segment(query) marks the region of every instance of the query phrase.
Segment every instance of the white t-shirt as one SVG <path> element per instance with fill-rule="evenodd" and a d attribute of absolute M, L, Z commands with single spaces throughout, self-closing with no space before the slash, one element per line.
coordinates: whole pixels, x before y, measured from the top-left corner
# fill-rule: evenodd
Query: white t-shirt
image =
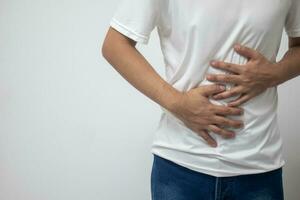
<path fill-rule="evenodd" d="M 128 37 L 140 43 L 147 44 L 152 31 L 156 26 L 158 32 L 165 65 L 166 81 L 180 91 L 186 91 L 197 86 L 211 83 L 205 79 L 206 73 L 228 73 L 214 68 L 208 63 L 214 59 L 240 64 L 245 64 L 248 60 L 234 51 L 233 46 L 237 42 L 257 50 L 270 60 L 275 61 L 279 48 L 283 29 L 291 37 L 300 37 L 300 0 L 232 0 L 228 1 L 212 0 L 122 0 L 110 22 L 111 27 Z M 236 137 L 231 139 L 226 139 L 219 135 L 210 132 L 211 136 L 217 141 L 218 147 L 214 148 L 209 146 L 204 139 L 188 128 L 177 118 L 161 106 L 162 110 L 161 118 L 155 132 L 151 152 L 192 170 L 220 177 L 259 173 L 279 168 L 285 164 L 282 153 L 282 141 L 277 121 L 277 87 L 272 87 L 240 106 L 244 109 L 244 114 L 240 116 L 231 116 L 231 118 L 244 120 L 245 128 L 235 129 Z M 236 96 L 222 100 L 209 100 L 215 104 L 225 104 Z"/>

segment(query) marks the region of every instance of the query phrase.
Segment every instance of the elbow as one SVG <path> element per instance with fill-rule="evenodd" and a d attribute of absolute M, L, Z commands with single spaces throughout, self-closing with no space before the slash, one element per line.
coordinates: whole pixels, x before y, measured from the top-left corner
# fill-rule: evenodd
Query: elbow
<path fill-rule="evenodd" d="M 105 37 L 101 47 L 101 56 L 108 61 L 109 61 L 110 58 L 113 50 L 114 44 L 111 44 L 114 40 L 111 39 L 111 36 L 110 31 L 108 31 Z"/>
<path fill-rule="evenodd" d="M 105 39 L 101 47 L 101 56 L 107 60 L 108 60 L 108 56 L 109 58 L 108 54 L 109 55 L 107 42 Z"/>
<path fill-rule="evenodd" d="M 119 47 L 118 44 L 118 40 L 115 40 L 109 33 L 104 40 L 101 49 L 101 56 L 106 60 L 109 62 L 114 58 L 117 53 Z"/>

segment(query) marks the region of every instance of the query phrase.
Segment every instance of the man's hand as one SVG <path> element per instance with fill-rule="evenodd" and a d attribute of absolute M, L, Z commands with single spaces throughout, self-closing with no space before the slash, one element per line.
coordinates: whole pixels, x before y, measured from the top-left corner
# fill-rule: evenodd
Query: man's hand
<path fill-rule="evenodd" d="M 227 126 L 231 127 L 240 128 L 243 124 L 243 122 L 239 120 L 233 120 L 228 118 L 224 115 L 240 115 L 244 112 L 241 108 L 216 105 L 211 103 L 208 98 L 212 95 L 224 91 L 224 86 L 223 88 L 214 83 L 210 85 L 204 85 L 194 88 L 193 88 L 186 92 L 181 93 L 176 99 L 179 99 L 175 105 L 170 111 L 177 117 L 189 128 L 194 131 L 199 135 L 206 140 L 209 145 L 216 147 L 217 145 L 216 141 L 210 136 L 207 130 L 209 130 L 226 138 L 234 137 L 235 133 L 231 131 L 224 129 L 223 126 Z"/>
<path fill-rule="evenodd" d="M 276 71 L 277 67 L 277 63 L 274 63 L 270 61 L 261 54 L 254 50 L 244 46 L 239 45 L 235 45 L 234 49 L 238 53 L 248 59 L 247 63 L 243 65 L 228 63 L 221 61 L 212 61 L 211 64 L 213 67 L 228 71 L 233 74 L 226 74 L 222 75 L 212 74 L 207 75 L 207 80 L 214 82 L 231 83 L 236 85 L 228 90 L 213 96 L 214 100 L 228 98 L 240 94 L 238 98 L 228 103 L 228 106 L 238 106 L 263 92 L 268 88 L 274 86 L 276 82 L 279 75 Z"/>

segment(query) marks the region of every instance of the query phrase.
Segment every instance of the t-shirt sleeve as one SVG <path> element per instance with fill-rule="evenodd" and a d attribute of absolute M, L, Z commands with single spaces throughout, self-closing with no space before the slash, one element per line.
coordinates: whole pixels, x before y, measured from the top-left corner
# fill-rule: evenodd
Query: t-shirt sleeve
<path fill-rule="evenodd" d="M 300 0 L 291 0 L 292 2 L 292 3 L 289 10 L 286 20 L 285 27 L 286 32 L 289 37 L 300 37 Z"/>
<path fill-rule="evenodd" d="M 112 17 L 110 22 L 110 26 L 122 34 L 134 40 L 143 44 L 147 44 L 149 40 L 150 35 L 152 31 L 156 26 L 158 22 L 160 11 L 159 13 L 160 6 L 158 2 L 162 0 L 120 0 L 119 4 L 118 4 L 115 12 Z"/>

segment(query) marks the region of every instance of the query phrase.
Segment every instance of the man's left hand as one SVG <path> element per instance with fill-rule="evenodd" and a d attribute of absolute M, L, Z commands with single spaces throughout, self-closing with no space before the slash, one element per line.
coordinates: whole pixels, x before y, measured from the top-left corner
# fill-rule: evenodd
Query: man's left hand
<path fill-rule="evenodd" d="M 234 48 L 236 52 L 248 59 L 247 63 L 242 65 L 230 63 L 228 63 L 221 61 L 212 61 L 211 64 L 213 67 L 231 72 L 231 74 L 210 74 L 206 76 L 207 80 L 214 82 L 230 83 L 235 85 L 235 86 L 225 91 L 213 96 L 214 99 L 222 99 L 231 97 L 236 95 L 241 94 L 238 98 L 228 103 L 228 106 L 238 106 L 263 92 L 268 88 L 276 85 L 279 74 L 275 72 L 277 68 L 277 63 L 271 62 L 259 52 L 245 46 L 239 45 L 235 45 Z"/>

